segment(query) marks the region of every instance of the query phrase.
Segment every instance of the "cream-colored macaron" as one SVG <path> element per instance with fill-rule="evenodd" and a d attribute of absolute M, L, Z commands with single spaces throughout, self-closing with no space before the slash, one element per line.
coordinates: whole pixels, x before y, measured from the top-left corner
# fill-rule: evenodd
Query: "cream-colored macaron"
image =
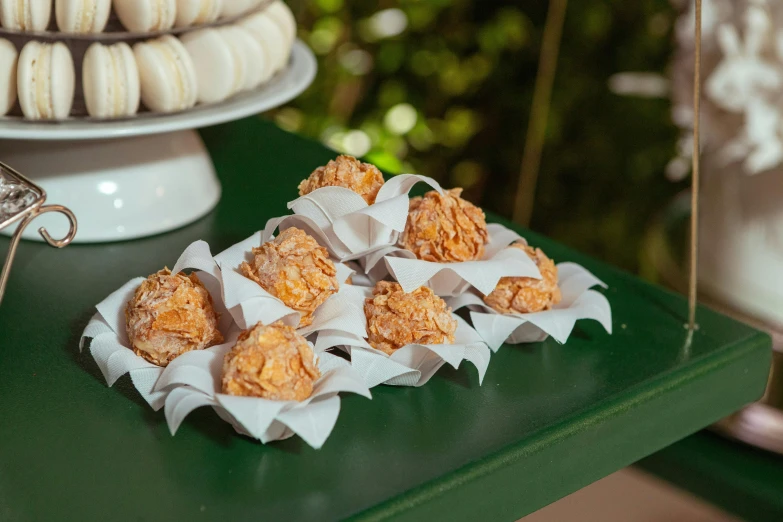
<path fill-rule="evenodd" d="M 235 49 L 240 53 L 240 61 L 244 64 L 242 65 L 244 81 L 239 90 L 243 91 L 256 88 L 270 77 L 266 52 L 262 45 L 243 27 L 236 25 L 229 25 L 218 29 L 224 39 Z"/>
<path fill-rule="evenodd" d="M 289 48 L 292 46 L 296 38 L 297 30 L 297 24 L 294 16 L 289 6 L 281 0 L 274 0 L 264 11 L 279 24 L 285 35 Z"/>
<path fill-rule="evenodd" d="M 0 39 L 0 116 L 7 114 L 15 104 L 17 99 L 17 78 L 18 52 L 15 46 L 8 40 L 4 39 Z"/>
<path fill-rule="evenodd" d="M 3 28 L 11 30 L 27 32 L 34 31 L 44 31 L 50 23 L 52 3 L 51 0 L 0 0 L 0 22 Z"/>
<path fill-rule="evenodd" d="M 221 18 L 229 18 L 238 16 L 247 12 L 261 5 L 262 0 L 224 0 L 223 7 L 221 14 Z"/>
<path fill-rule="evenodd" d="M 224 2 L 231 2 L 234 0 L 177 0 L 176 16 L 175 27 L 183 27 L 196 26 L 211 23 L 215 21 L 220 17 L 223 7 Z"/>
<path fill-rule="evenodd" d="M 130 31 L 137 32 L 145 32 L 164 31 L 173 27 L 176 19 L 177 5 L 176 0 L 113 0 L 114 10 L 124 27 Z"/>
<path fill-rule="evenodd" d="M 62 120 L 69 116 L 73 104 L 75 85 L 75 70 L 71 53 L 67 46 L 60 42 L 52 44 L 30 41 L 24 47 L 19 57 L 17 73 L 17 86 L 20 105 L 26 118 L 34 120 Z"/>
<path fill-rule="evenodd" d="M 147 108 L 155 112 L 172 112 L 184 110 L 193 107 L 197 101 L 198 91 L 194 63 L 182 43 L 175 37 L 166 35 L 156 39 L 142 43 L 137 43 L 133 49 L 139 71 L 142 101 Z"/>
<path fill-rule="evenodd" d="M 290 51 L 283 29 L 280 26 L 270 15 L 265 12 L 260 12 L 243 18 L 238 24 L 250 32 L 262 46 L 266 52 L 270 69 L 271 69 L 270 76 L 281 69 L 287 64 Z"/>
<path fill-rule="evenodd" d="M 198 101 L 202 103 L 216 103 L 226 99 L 243 88 L 245 80 L 245 56 L 243 51 L 228 41 L 218 29 L 207 28 L 187 33 L 182 38 L 183 45 L 191 57 L 194 64 L 198 87 Z"/>
<path fill-rule="evenodd" d="M 88 33 L 101 33 L 106 27 L 111 11 L 111 0 L 55 0 L 55 15 L 58 27 L 61 32 L 85 34 Z"/>
<path fill-rule="evenodd" d="M 140 82 L 138 70 L 134 54 L 129 45 L 123 42 L 109 46 L 105 46 L 99 43 L 93 43 L 88 49 L 84 57 L 82 71 L 83 90 L 86 104 L 89 115 L 96 118 L 114 118 L 131 116 L 137 113 L 140 102 Z"/>

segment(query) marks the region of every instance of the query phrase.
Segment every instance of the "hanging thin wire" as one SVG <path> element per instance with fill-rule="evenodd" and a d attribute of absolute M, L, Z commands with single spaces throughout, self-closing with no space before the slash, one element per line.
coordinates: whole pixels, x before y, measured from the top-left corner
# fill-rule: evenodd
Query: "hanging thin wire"
<path fill-rule="evenodd" d="M 535 192 L 543 147 L 545 140 L 554 80 L 556 73 L 565 16 L 567 8 L 567 0 L 551 0 L 543 33 L 538 70 L 533 96 L 531 112 L 522 161 L 520 176 L 516 192 L 512 218 L 517 223 L 528 227 L 532 215 Z"/>
<path fill-rule="evenodd" d="M 694 118 L 692 180 L 690 236 L 690 265 L 688 298 L 689 302 L 688 328 L 691 333 L 696 329 L 696 313 L 698 292 L 697 285 L 699 230 L 699 200 L 700 178 L 700 116 L 701 94 L 701 54 L 702 32 L 702 0 L 695 0 L 695 45 L 694 68 Z"/>

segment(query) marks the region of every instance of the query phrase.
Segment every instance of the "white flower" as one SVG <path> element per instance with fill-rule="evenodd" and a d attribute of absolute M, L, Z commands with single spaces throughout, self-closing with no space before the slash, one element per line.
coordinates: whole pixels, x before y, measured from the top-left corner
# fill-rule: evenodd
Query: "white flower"
<path fill-rule="evenodd" d="M 721 155 L 725 162 L 742 161 L 745 168 L 748 172 L 753 174 L 769 170 L 779 165 L 783 159 L 783 142 L 781 142 L 780 133 L 783 129 L 780 111 L 763 99 L 754 99 L 749 102 L 746 112 L 746 125 L 739 136 L 727 144 Z"/>
<path fill-rule="evenodd" d="M 701 120 L 702 150 L 716 152 L 705 157 L 706 170 L 739 164 L 746 173 L 754 174 L 778 168 L 783 164 L 783 117 L 780 106 L 783 95 L 783 26 L 783 3 L 764 0 L 705 0 L 703 7 L 703 42 L 702 73 L 704 80 Z M 680 18 L 677 29 L 678 49 L 673 66 L 673 120 L 683 131 L 682 143 L 690 142 L 693 127 L 694 3 L 689 1 L 690 7 Z M 671 177 L 679 178 L 686 163 L 693 156 L 690 147 L 682 147 L 667 171 Z"/>
<path fill-rule="evenodd" d="M 783 84 L 783 75 L 778 64 L 766 59 L 762 54 L 765 42 L 771 38 L 771 22 L 767 11 L 757 6 L 749 6 L 745 18 L 745 42 L 741 41 L 738 29 L 731 24 L 723 24 L 718 27 L 716 34 L 718 43 L 724 55 L 723 59 L 709 77 L 705 85 L 707 95 L 718 106 L 731 112 L 741 112 L 747 109 L 751 101 L 756 100 L 762 95 L 774 94 Z"/>

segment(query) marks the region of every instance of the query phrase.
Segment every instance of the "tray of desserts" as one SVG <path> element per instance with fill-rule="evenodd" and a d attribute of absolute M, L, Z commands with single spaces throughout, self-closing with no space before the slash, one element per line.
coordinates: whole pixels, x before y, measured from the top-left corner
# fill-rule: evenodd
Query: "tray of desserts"
<path fill-rule="evenodd" d="M 298 95 L 313 79 L 317 66 L 311 52 L 296 38 L 296 23 L 290 10 L 281 0 L 143 0 L 54 0 L 26 0 L 0 3 L 0 137 L 15 139 L 72 139 L 135 135 L 191 128 L 226 121 L 272 108 Z"/>
<path fill-rule="evenodd" d="M 479 386 L 500 344 L 534 342 L 550 337 L 565 344 L 578 319 L 596 320 L 611 334 L 611 307 L 604 294 L 593 289 L 605 285 L 586 269 L 574 263 L 555 264 L 542 250 L 531 247 L 519 234 L 499 224 L 487 224 L 483 210 L 461 197 L 461 189 L 444 190 L 434 179 L 416 175 L 397 175 L 386 181 L 376 167 L 344 155 L 311 173 L 299 186 L 299 197 L 287 204 L 292 213 L 269 220 L 263 230 L 215 255 L 205 241 L 195 241 L 184 250 L 170 270 L 165 267 L 147 277 L 135 277 L 103 300 L 82 335 L 82 347 L 87 345 L 109 386 L 127 373 L 142 398 L 155 410 L 163 409 L 172 435 L 194 409 L 208 405 L 239 433 L 265 443 L 297 436 L 317 449 L 325 443 L 340 413 L 340 393 L 354 393 L 371 399 L 370 389 L 380 385 L 422 387 L 446 365 L 456 369 L 465 363 L 477 371 Z M 417 183 L 432 189 L 421 196 L 408 196 Z"/>
<path fill-rule="evenodd" d="M 155 134 L 202 127 L 234 120 L 274 108 L 296 97 L 312 83 L 317 70 L 316 60 L 311 50 L 300 41 L 295 41 L 288 65 L 274 76 L 268 83 L 251 91 L 239 93 L 222 102 L 197 105 L 190 109 L 175 113 L 157 113 L 144 110 L 128 117 L 107 119 L 70 117 L 62 121 L 30 120 L 19 117 L 0 117 L 0 138 L 24 140 L 85 140 L 115 138 Z"/>
<path fill-rule="evenodd" d="M 233 22 L 252 12 L 264 9 L 282 22 L 292 18 L 289 10 L 272 0 L 1 0 L 0 5 L 0 34 L 12 35 L 25 34 L 44 39 L 60 39 L 65 36 L 69 39 L 109 40 L 131 38 L 152 38 L 166 34 L 175 34 L 196 27 L 205 27 L 220 23 Z"/>

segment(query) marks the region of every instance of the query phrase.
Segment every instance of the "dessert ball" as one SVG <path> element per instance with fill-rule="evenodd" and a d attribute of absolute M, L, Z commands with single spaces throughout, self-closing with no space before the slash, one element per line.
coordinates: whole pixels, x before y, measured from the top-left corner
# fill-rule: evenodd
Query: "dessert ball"
<path fill-rule="evenodd" d="M 329 258 L 328 251 L 319 245 L 314 238 L 298 228 L 292 227 L 281 232 L 275 239 L 264 244 L 252 251 L 254 258 L 251 263 L 244 262 L 240 267 L 241 273 L 261 286 L 268 292 L 280 299 L 283 303 L 301 314 L 300 328 L 312 324 L 312 315 L 315 310 L 339 289 L 335 266 Z"/>
<path fill-rule="evenodd" d="M 558 272 L 554 262 L 539 249 L 530 247 L 519 241 L 511 245 L 524 251 L 537 265 L 542 276 L 541 280 L 527 277 L 503 277 L 493 291 L 488 295 L 484 297 L 484 301 L 495 310 L 501 313 L 532 313 L 550 309 L 561 301 L 561 292 L 558 285 Z"/>
<path fill-rule="evenodd" d="M 292 400 L 301 401 L 308 398 L 312 394 L 314 383 L 320 376 L 320 372 L 316 365 L 313 350 L 304 337 L 298 334 L 295 329 L 280 322 L 267 326 L 259 324 L 241 333 L 235 346 L 226 354 L 223 365 L 222 386 L 223 393 L 232 395 L 258 397 L 271 400 Z"/>
<path fill-rule="evenodd" d="M 222 343 L 224 338 L 218 328 L 219 315 L 214 309 L 211 296 L 195 274 L 186 275 L 181 273 L 173 274 L 166 268 L 147 278 L 138 288 L 126 308 L 126 329 L 132 347 L 135 353 L 152 363 L 161 366 L 165 366 L 178 356 L 188 351 L 204 349 Z"/>
<path fill-rule="evenodd" d="M 377 195 L 384 182 L 382 175 L 378 168 L 371 164 L 361 162 L 351 156 L 341 155 L 335 160 L 331 161 L 326 165 L 317 169 L 306 179 L 299 184 L 299 195 L 303 196 L 323 187 L 332 186 L 344 187 L 358 193 L 370 206 L 374 203 Z"/>
<path fill-rule="evenodd" d="M 478 260 L 484 255 L 484 246 L 489 240 L 484 212 L 476 206 L 460 197 L 462 188 L 448 190 L 442 195 L 436 191 L 430 191 L 422 197 L 411 198 L 407 223 L 397 245 L 414 253 L 418 259 L 436 262 L 460 262 Z"/>
<path fill-rule="evenodd" d="M 379 281 L 373 291 L 373 297 L 366 299 L 364 307 L 368 323 L 368 342 L 374 348 L 390 355 L 396 350 L 408 344 L 453 344 L 457 324 L 444 300 L 434 294 L 430 288 L 421 287 L 410 293 L 405 293 L 397 282 Z"/>

